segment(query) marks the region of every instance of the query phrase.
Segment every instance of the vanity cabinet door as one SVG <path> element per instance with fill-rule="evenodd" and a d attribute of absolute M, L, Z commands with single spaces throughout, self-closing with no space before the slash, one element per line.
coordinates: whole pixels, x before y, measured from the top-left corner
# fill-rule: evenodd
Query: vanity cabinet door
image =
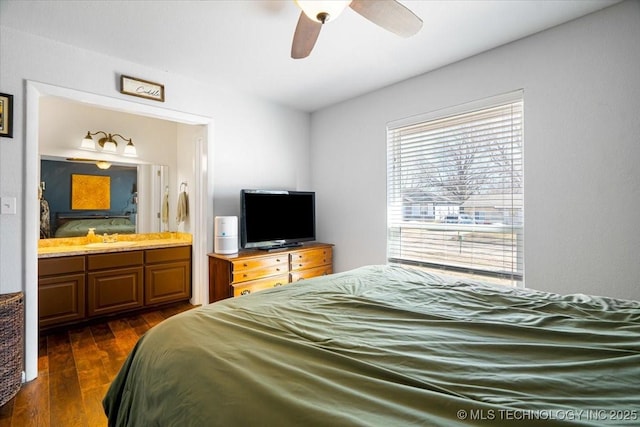
<path fill-rule="evenodd" d="M 40 329 L 70 323 L 84 319 L 86 314 L 85 297 L 85 258 L 81 256 L 43 259 L 38 260 L 38 312 Z"/>
<path fill-rule="evenodd" d="M 189 299 L 191 296 L 191 246 L 184 246 L 182 247 L 166 248 L 154 249 L 145 251 L 145 294 L 144 299 L 145 305 L 154 305 L 164 303 L 175 302 Z"/>
<path fill-rule="evenodd" d="M 88 255 L 87 260 L 88 269 L 87 278 L 87 309 L 89 317 L 114 313 L 143 307 L 144 255 L 143 251 L 124 251 L 122 252 Z"/>
<path fill-rule="evenodd" d="M 38 281 L 38 296 L 39 302 L 38 306 L 39 324 L 41 328 L 67 323 L 84 319 L 85 315 L 85 274 L 79 274 L 62 275 L 55 277 L 40 278 Z"/>
<path fill-rule="evenodd" d="M 144 302 L 143 295 L 143 266 L 138 267 L 90 272 L 87 275 L 88 294 L 87 302 L 88 316 L 97 316 L 134 309 L 142 307 Z"/>
<path fill-rule="evenodd" d="M 177 262 L 153 265 L 145 267 L 145 305 L 150 305 L 189 299 L 191 295 L 191 265 L 190 261 Z"/>

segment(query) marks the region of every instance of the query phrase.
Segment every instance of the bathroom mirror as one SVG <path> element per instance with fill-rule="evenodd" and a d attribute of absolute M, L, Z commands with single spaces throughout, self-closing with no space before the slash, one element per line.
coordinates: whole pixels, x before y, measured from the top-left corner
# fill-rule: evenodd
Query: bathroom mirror
<path fill-rule="evenodd" d="M 93 161 L 86 161 L 45 156 L 40 157 L 40 215 L 40 238 L 75 237 L 86 234 L 87 227 L 96 228 L 96 232 L 112 234 L 147 233 L 164 231 L 160 215 L 161 205 L 168 177 L 168 167 L 163 165 L 131 164 L 112 164 L 106 169 L 102 169 Z M 93 191 L 90 185 L 101 185 Z"/>

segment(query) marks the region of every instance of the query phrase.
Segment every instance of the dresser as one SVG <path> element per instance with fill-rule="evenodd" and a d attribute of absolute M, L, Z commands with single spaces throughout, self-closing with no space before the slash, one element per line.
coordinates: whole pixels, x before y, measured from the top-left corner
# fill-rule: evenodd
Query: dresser
<path fill-rule="evenodd" d="M 300 280 L 332 273 L 332 259 L 333 245 L 322 243 L 309 243 L 299 247 L 271 252 L 262 250 L 241 250 L 236 254 L 228 255 L 209 253 L 209 302 L 214 302 L 225 298 L 242 296 L 274 287 L 286 285 Z"/>

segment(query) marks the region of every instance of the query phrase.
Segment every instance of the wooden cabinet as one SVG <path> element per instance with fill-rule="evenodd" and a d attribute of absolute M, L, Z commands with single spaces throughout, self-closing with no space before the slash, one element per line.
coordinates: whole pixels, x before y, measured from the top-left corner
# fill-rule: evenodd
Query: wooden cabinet
<path fill-rule="evenodd" d="M 88 255 L 87 291 L 87 306 L 88 316 L 104 315 L 142 307 L 144 303 L 143 294 L 143 269 L 144 251 L 128 251 L 108 254 Z"/>
<path fill-rule="evenodd" d="M 245 250 L 233 255 L 209 254 L 209 301 L 212 302 L 226 298 L 247 295 L 261 290 L 284 285 L 308 278 L 332 273 L 332 245 L 320 243 L 311 243 L 298 248 L 273 252 L 258 250 Z"/>
<path fill-rule="evenodd" d="M 76 323 L 92 318 L 140 309 L 147 307 L 187 300 L 191 297 L 191 246 L 177 246 L 175 247 L 56 257 L 39 259 L 39 324 L 42 329 Z"/>
<path fill-rule="evenodd" d="M 86 313 L 85 296 L 85 256 L 74 256 L 61 259 L 40 259 L 38 263 L 39 272 L 38 287 L 38 298 L 39 302 L 38 309 L 40 328 L 62 323 L 72 322 L 84 319 Z"/>
<path fill-rule="evenodd" d="M 145 283 L 144 301 L 145 305 L 152 305 L 187 299 L 191 297 L 191 247 L 179 247 L 177 248 L 167 248 L 147 250 L 145 256 Z"/>

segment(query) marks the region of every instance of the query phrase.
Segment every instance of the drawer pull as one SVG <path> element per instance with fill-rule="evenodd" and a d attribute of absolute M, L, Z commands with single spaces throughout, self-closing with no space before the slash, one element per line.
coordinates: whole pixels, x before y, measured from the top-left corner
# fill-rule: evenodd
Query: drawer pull
<path fill-rule="evenodd" d="M 297 279 L 297 281 L 301 281 L 305 279 L 302 277 L 301 277 Z"/>
<path fill-rule="evenodd" d="M 249 276 L 247 274 L 243 274 L 243 278 L 244 276 L 245 278 Z"/>
<path fill-rule="evenodd" d="M 246 289 L 240 292 L 242 293 L 239 294 L 244 295 L 248 295 L 252 292 L 248 289 Z"/>
<path fill-rule="evenodd" d="M 277 261 L 278 263 L 282 261 L 280 259 L 276 259 L 276 263 Z"/>
<path fill-rule="evenodd" d="M 276 283 L 275 282 L 274 287 L 276 287 L 282 286 L 282 283 L 278 283 L 280 282 Z"/>
<path fill-rule="evenodd" d="M 243 263 L 244 268 L 245 267 L 248 267 L 248 264 L 247 263 Z"/>

